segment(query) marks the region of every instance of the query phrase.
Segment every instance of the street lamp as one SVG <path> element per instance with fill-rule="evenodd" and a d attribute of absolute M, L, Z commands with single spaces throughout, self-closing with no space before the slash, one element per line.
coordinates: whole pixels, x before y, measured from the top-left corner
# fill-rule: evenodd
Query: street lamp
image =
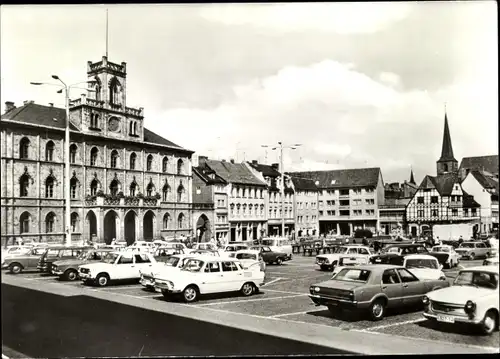
<path fill-rule="evenodd" d="M 284 191 L 285 187 L 284 176 L 285 170 L 284 172 L 283 150 L 286 149 L 290 149 L 294 150 L 302 145 L 301 144 L 297 144 L 285 146 L 282 142 L 278 142 L 278 146 L 273 147 L 270 149 L 275 150 L 280 149 L 280 159 L 281 181 L 281 188 L 280 192 L 281 202 L 281 215 L 282 219 L 281 228 L 281 233 L 283 237 L 285 234 L 285 221 L 284 212 L 285 214 L 284 207 Z M 266 148 L 271 146 L 265 145 L 260 146 Z"/>
<path fill-rule="evenodd" d="M 61 94 L 64 88 L 65 94 L 65 109 L 66 113 L 65 136 L 65 179 L 64 183 L 65 211 L 65 243 L 67 246 L 71 245 L 71 212 L 70 183 L 70 131 L 69 102 L 69 92 L 71 88 L 79 88 L 75 85 L 86 83 L 93 83 L 96 81 L 82 81 L 74 84 L 68 85 L 64 82 L 56 75 L 51 75 L 52 78 L 61 82 L 63 88 L 60 89 L 56 92 Z M 30 82 L 31 85 L 48 85 L 61 87 L 61 85 L 41 82 Z M 94 91 L 89 89 L 84 89 L 88 91 Z"/>

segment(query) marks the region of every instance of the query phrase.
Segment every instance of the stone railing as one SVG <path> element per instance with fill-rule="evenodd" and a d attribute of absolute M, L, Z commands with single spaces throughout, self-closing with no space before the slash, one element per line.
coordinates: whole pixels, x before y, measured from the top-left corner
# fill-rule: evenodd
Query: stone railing
<path fill-rule="evenodd" d="M 124 72 L 124 67 L 121 65 L 116 64 L 108 61 L 107 64 L 107 68 L 113 70 L 113 71 Z"/>
<path fill-rule="evenodd" d="M 142 109 L 138 109 L 129 107 L 125 107 L 125 112 L 130 115 L 139 117 L 142 116 Z"/>
<path fill-rule="evenodd" d="M 107 205 L 120 205 L 120 199 L 118 198 L 105 198 L 104 200 L 104 204 Z"/>
<path fill-rule="evenodd" d="M 121 111 L 122 107 L 122 105 L 116 104 L 110 104 L 112 103 L 108 104 L 108 107 L 113 110 L 116 110 Z"/>
<path fill-rule="evenodd" d="M 125 198 L 124 200 L 124 204 L 128 206 L 138 206 L 140 202 L 139 198 Z"/>
<path fill-rule="evenodd" d="M 98 69 L 102 66 L 102 61 L 92 64 L 88 64 L 90 65 L 90 70 L 93 71 L 97 70 Z"/>
<path fill-rule="evenodd" d="M 97 202 L 96 198 L 93 199 L 85 200 L 85 206 L 88 207 L 96 206 Z"/>
<path fill-rule="evenodd" d="M 157 202 L 157 199 L 152 199 L 150 198 L 146 199 L 146 197 L 143 201 L 143 205 L 146 206 L 156 206 Z"/>

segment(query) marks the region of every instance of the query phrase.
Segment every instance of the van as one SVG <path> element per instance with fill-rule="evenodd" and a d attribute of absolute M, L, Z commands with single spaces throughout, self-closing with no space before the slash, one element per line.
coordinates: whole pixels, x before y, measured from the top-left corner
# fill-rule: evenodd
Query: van
<path fill-rule="evenodd" d="M 286 254 L 287 255 L 286 260 L 291 260 L 292 258 L 292 246 L 290 242 L 287 238 L 281 238 L 277 237 L 279 238 L 266 238 L 262 239 L 262 245 L 269 246 L 272 251 Z"/>

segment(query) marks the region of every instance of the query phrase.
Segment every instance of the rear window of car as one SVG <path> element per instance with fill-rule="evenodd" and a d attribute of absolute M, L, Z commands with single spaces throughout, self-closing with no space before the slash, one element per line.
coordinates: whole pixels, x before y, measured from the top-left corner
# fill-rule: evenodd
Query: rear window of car
<path fill-rule="evenodd" d="M 238 253 L 237 255 L 236 253 L 236 258 L 239 259 L 243 260 L 248 259 L 257 260 L 257 256 L 255 254 L 249 253 Z"/>
<path fill-rule="evenodd" d="M 273 246 L 277 244 L 276 242 L 278 241 L 270 239 L 266 239 L 262 241 L 262 244 L 265 245 L 269 246 Z"/>
<path fill-rule="evenodd" d="M 371 275 L 371 271 L 367 270 L 358 269 L 350 268 L 344 268 L 336 275 L 334 279 L 343 281 L 360 282 L 366 283 Z"/>

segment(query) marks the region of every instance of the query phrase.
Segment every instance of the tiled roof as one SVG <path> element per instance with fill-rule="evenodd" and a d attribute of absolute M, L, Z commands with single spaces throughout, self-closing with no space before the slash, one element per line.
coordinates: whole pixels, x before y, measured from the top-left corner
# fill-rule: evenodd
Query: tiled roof
<path fill-rule="evenodd" d="M 291 176 L 291 179 L 294 186 L 297 191 L 318 191 L 318 189 L 315 184 L 313 180 L 310 179 L 293 176 Z"/>
<path fill-rule="evenodd" d="M 216 172 L 216 174 L 229 183 L 242 184 L 262 186 L 266 186 L 266 183 L 257 178 L 245 164 L 241 163 L 235 163 L 212 160 L 207 160 L 206 163 L 207 166 Z"/>
<path fill-rule="evenodd" d="M 251 162 L 247 162 L 249 165 L 258 171 L 261 172 L 264 177 L 277 177 L 281 176 L 281 173 L 271 166 L 270 165 L 262 164 L 257 163 L 257 164 Z"/>
<path fill-rule="evenodd" d="M 174 143 L 149 130 L 146 128 L 144 128 L 144 142 L 146 142 L 164 145 L 168 146 L 181 148 L 181 147 Z"/>
<path fill-rule="evenodd" d="M 499 174 L 499 155 L 489 155 L 487 156 L 464 157 L 460 165 L 460 169 L 480 170 L 484 170 L 494 174 Z"/>
<path fill-rule="evenodd" d="M 196 167 L 191 167 L 193 168 L 193 172 L 196 174 L 203 180 L 209 184 L 227 184 L 227 183 L 224 179 L 219 176 L 212 170 L 208 167 L 204 166 L 200 166 Z M 212 174 L 214 175 L 212 179 Z"/>
<path fill-rule="evenodd" d="M 411 200 L 411 198 L 385 198 L 384 203 L 383 205 L 379 205 L 380 208 L 389 208 L 406 207 L 407 205 Z"/>
<path fill-rule="evenodd" d="M 445 196 L 451 195 L 453 188 L 454 184 L 459 182 L 458 176 L 453 173 L 449 173 L 436 176 L 428 176 L 430 175 L 425 176 L 420 185 L 418 189 L 434 189 L 434 188 L 438 191 L 440 195 Z"/>
<path fill-rule="evenodd" d="M 311 179 L 316 183 L 318 188 L 324 188 L 360 187 L 376 187 L 380 173 L 380 168 L 376 167 L 377 168 L 368 168 L 348 169 L 324 171 L 293 172 L 289 174 L 296 177 Z"/>
<path fill-rule="evenodd" d="M 464 191 L 463 192 L 463 207 L 466 208 L 479 208 L 480 206 L 480 204 L 474 200 L 473 196 L 468 194 Z"/>
<path fill-rule="evenodd" d="M 481 185 L 483 188 L 488 189 L 494 189 L 498 192 L 499 183 L 498 179 L 490 175 L 488 175 L 483 171 L 472 170 L 471 173 Z"/>

